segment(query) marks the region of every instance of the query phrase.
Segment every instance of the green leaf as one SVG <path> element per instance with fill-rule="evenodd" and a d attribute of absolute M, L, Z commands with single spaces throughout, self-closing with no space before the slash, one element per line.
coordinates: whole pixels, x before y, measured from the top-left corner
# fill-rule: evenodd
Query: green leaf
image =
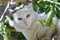
<path fill-rule="evenodd" d="M 56 26 L 53 22 L 51 25 L 51 28 L 56 28 Z"/>
<path fill-rule="evenodd" d="M 40 0 L 32 0 L 33 2 L 33 8 L 36 12 L 38 8 L 37 2 Z"/>
<path fill-rule="evenodd" d="M 54 9 L 54 12 L 58 19 L 60 19 L 60 9 L 57 5 Z"/>
<path fill-rule="evenodd" d="M 50 6 L 46 6 L 48 7 L 45 9 L 45 12 L 46 14 L 50 11 L 51 7 Z"/>
<path fill-rule="evenodd" d="M 50 26 L 52 22 L 52 19 L 54 16 L 53 10 L 51 10 L 48 15 L 48 18 L 46 22 L 46 26 Z"/>
<path fill-rule="evenodd" d="M 44 13 L 44 8 L 45 4 L 42 2 L 41 1 L 38 5 L 38 6 L 42 13 L 43 11 Z"/>
<path fill-rule="evenodd" d="M 44 28 L 45 21 L 46 20 L 39 20 L 39 24 L 40 22 Z"/>
<path fill-rule="evenodd" d="M 25 2 L 17 2 L 18 7 L 19 6 Z"/>
<path fill-rule="evenodd" d="M 4 22 L 1 22 L 0 25 L 2 32 L 1 30 L 2 34 L 1 35 L 3 36 L 4 40 L 10 40 L 11 38 L 10 37 L 10 33 L 9 35 L 10 32 L 8 28 L 5 28 L 8 26 L 4 25 Z"/>

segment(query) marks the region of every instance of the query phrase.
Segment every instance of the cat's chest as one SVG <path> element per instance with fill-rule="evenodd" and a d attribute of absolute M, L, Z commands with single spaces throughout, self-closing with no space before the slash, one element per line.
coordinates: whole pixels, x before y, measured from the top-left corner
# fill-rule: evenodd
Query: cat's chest
<path fill-rule="evenodd" d="M 30 39 L 32 37 L 33 33 L 33 31 L 35 36 L 37 29 L 34 33 L 34 29 L 30 29 L 32 30 L 28 29 L 26 30 L 25 30 L 22 32 L 26 38 Z"/>
<path fill-rule="evenodd" d="M 30 39 L 30 38 L 35 36 L 39 30 L 40 27 L 42 31 L 43 27 L 38 25 L 37 25 L 34 27 L 30 28 L 23 31 L 24 36 L 29 39 Z"/>
<path fill-rule="evenodd" d="M 26 38 L 30 39 L 32 37 L 36 36 L 36 34 L 43 35 L 47 30 L 47 28 L 43 27 L 41 27 L 43 26 L 39 24 L 37 25 L 36 26 L 36 27 L 29 29 L 27 29 L 22 32 Z"/>

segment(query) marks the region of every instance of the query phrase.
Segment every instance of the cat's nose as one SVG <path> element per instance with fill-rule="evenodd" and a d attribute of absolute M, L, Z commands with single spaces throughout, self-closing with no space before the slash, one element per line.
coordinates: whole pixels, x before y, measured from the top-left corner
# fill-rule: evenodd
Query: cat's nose
<path fill-rule="evenodd" d="M 24 19 L 23 21 L 25 25 L 27 25 L 27 21 Z"/>
<path fill-rule="evenodd" d="M 24 21 L 24 24 L 27 25 L 27 21 Z"/>

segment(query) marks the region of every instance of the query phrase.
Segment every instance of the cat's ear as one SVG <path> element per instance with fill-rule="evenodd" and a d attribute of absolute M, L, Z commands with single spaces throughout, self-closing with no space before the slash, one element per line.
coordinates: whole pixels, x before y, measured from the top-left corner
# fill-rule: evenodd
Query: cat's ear
<path fill-rule="evenodd" d="M 29 10 L 33 10 L 33 4 L 31 3 L 30 2 L 28 6 L 27 6 Z"/>
<path fill-rule="evenodd" d="M 9 13 L 11 13 L 15 10 L 10 9 L 8 9 Z"/>

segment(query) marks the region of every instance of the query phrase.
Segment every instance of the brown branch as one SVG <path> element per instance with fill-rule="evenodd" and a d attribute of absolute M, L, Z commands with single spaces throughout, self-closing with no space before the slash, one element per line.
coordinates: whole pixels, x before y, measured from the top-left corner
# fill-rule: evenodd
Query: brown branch
<path fill-rule="evenodd" d="M 23 7 L 15 10 L 7 16 L 12 16 L 13 14 L 19 10 L 23 9 L 24 8 L 24 4 Z"/>
<path fill-rule="evenodd" d="M 8 3 L 5 10 L 4 11 L 0 19 L 0 22 L 4 21 L 5 17 L 5 15 L 9 7 L 10 3 L 8 1 Z"/>
<path fill-rule="evenodd" d="M 7 16 L 11 16 L 17 11 L 23 9 L 25 5 L 27 5 L 33 1 L 27 0 L 26 1 L 26 2 L 23 6 L 23 7 L 13 11 L 12 13 Z"/>
<path fill-rule="evenodd" d="M 0 23 L 1 22 L 5 20 L 5 15 L 9 7 L 10 3 L 8 1 L 8 3 L 5 10 L 4 11 L 0 19 Z M 17 10 L 15 10 L 9 15 L 12 16 L 12 14 L 13 14 L 17 11 L 21 9 L 23 8 L 21 8 Z M 31 2 L 33 2 L 28 0 L 25 2 L 28 4 Z M 26 5 L 25 3 L 23 7 Z"/>
<path fill-rule="evenodd" d="M 15 10 L 10 14 L 7 16 L 11 16 L 17 11 L 23 9 L 25 5 L 27 5 L 33 1 L 27 0 L 26 1 L 26 2 L 23 6 L 22 8 Z"/>
<path fill-rule="evenodd" d="M 8 15 L 9 16 L 11 16 L 17 11 L 19 10 L 14 10 L 13 12 Z"/>

